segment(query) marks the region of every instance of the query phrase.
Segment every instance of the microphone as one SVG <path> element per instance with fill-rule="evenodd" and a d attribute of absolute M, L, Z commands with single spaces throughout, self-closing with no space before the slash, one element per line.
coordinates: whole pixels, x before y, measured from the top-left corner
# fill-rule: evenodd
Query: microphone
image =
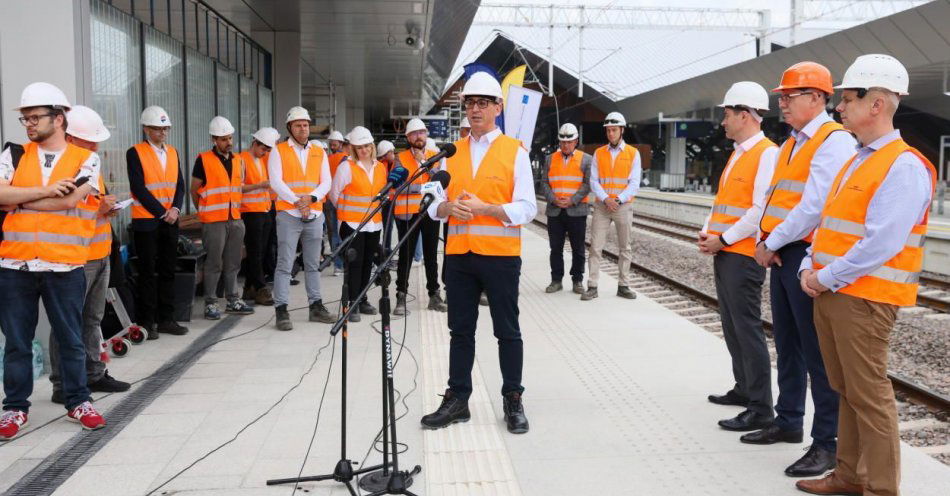
<path fill-rule="evenodd" d="M 456 146 L 452 143 L 445 143 L 437 154 L 428 159 L 420 165 L 420 168 L 428 170 L 436 163 L 445 158 L 451 157 L 457 152 Z M 446 177 L 446 185 L 448 181 L 448 177 Z"/>
<path fill-rule="evenodd" d="M 401 166 L 395 168 L 388 174 L 388 182 L 376 196 L 373 201 L 381 201 L 385 199 L 393 188 L 398 188 L 406 180 L 409 174 L 407 169 Z"/>
<path fill-rule="evenodd" d="M 422 185 L 421 190 L 423 197 L 420 204 L 420 213 L 424 213 L 433 202 L 437 199 L 446 200 L 446 195 L 445 190 L 450 182 L 451 176 L 446 170 L 440 170 L 435 173 L 432 178 L 433 180 Z"/>

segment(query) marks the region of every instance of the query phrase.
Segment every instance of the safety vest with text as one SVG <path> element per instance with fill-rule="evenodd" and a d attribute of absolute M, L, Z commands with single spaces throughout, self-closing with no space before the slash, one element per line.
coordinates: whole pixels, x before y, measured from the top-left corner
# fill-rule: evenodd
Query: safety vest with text
<path fill-rule="evenodd" d="M 339 221 L 359 223 L 371 211 L 377 207 L 378 202 L 373 200 L 386 184 L 387 180 L 386 166 L 378 160 L 373 168 L 373 175 L 372 180 L 361 165 L 351 159 L 340 166 L 350 166 L 351 178 L 349 184 L 344 188 L 339 197 L 337 207 Z M 382 222 L 382 212 L 378 211 L 372 218 L 372 222 Z"/>
<path fill-rule="evenodd" d="M 147 142 L 141 142 L 133 146 L 139 158 L 143 171 L 146 188 L 162 205 L 166 210 L 171 208 L 174 200 L 178 178 L 178 158 L 176 149 L 170 145 L 165 144 L 166 154 L 166 165 L 164 169 L 151 145 Z M 132 219 L 150 219 L 155 218 L 139 201 L 133 193 Z"/>
<path fill-rule="evenodd" d="M 227 170 L 214 151 L 209 150 L 200 154 L 205 174 L 205 182 L 197 191 L 199 197 L 198 212 L 199 220 L 203 223 L 223 222 L 232 219 L 240 219 L 240 208 L 242 200 L 242 179 L 243 161 L 239 155 L 232 155 L 231 170 L 231 176 L 228 177 Z"/>
<path fill-rule="evenodd" d="M 422 186 L 429 180 L 428 174 L 423 174 L 415 180 L 400 194 L 395 198 L 394 205 L 394 214 L 403 218 L 417 214 L 419 210 L 422 198 L 421 190 Z M 420 165 L 412 153 L 411 149 L 407 149 L 399 154 L 399 162 L 408 172 L 408 178 L 416 173 Z M 438 152 L 430 150 L 425 150 L 424 155 L 425 159 L 429 159 Z"/>
<path fill-rule="evenodd" d="M 277 147 L 281 160 L 282 180 L 294 193 L 298 198 L 309 195 L 320 185 L 324 152 L 321 147 L 311 145 L 308 149 L 305 167 L 301 164 L 296 151 L 287 141 L 277 144 Z M 294 205 L 278 198 L 276 202 L 277 211 L 286 211 L 295 209 Z M 311 204 L 309 208 L 313 211 L 322 211 L 323 202 L 319 201 Z"/>

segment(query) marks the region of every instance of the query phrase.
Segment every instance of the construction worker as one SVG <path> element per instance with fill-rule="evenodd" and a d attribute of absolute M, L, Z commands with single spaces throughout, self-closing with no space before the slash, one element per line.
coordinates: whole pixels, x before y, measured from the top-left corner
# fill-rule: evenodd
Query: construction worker
<path fill-rule="evenodd" d="M 874 54 L 859 56 L 847 70 L 839 87 L 844 92 L 837 108 L 845 127 L 855 135 L 861 146 L 835 177 L 823 208 L 812 245 L 800 266 L 801 289 L 815 300 L 815 321 L 828 378 L 841 397 L 835 471 L 821 479 L 798 481 L 797 488 L 813 494 L 863 494 L 867 496 L 898 496 L 900 477 L 900 441 L 894 393 L 887 372 L 889 341 L 898 308 L 915 306 L 930 206 L 937 178 L 935 167 L 918 151 L 904 142 L 892 122 L 901 97 L 908 94 L 909 79 L 906 68 L 891 56 Z"/>
<path fill-rule="evenodd" d="M 280 135 L 278 131 L 271 127 L 263 127 L 253 134 L 250 147 L 240 154 L 245 169 L 244 182 L 242 189 L 241 218 L 245 228 L 244 240 L 246 255 L 244 262 L 245 281 L 242 299 L 254 301 L 258 305 L 270 306 L 274 304 L 273 296 L 266 285 L 263 265 L 265 248 L 270 242 L 272 227 L 271 213 L 274 195 L 270 187 L 267 165 L 269 154 L 276 145 Z"/>
<path fill-rule="evenodd" d="M 575 124 L 565 123 L 558 131 L 559 150 L 549 155 L 541 172 L 542 182 L 542 192 L 546 201 L 547 228 L 550 245 L 551 284 L 544 290 L 550 294 L 561 290 L 564 273 L 564 259 L 563 255 L 565 238 L 569 239 L 572 252 L 572 263 L 570 272 L 574 294 L 584 294 L 583 280 L 585 257 L 586 226 L 589 206 L 591 156 L 585 152 L 576 150 L 579 134 Z"/>
<path fill-rule="evenodd" d="M 769 108 L 769 97 L 765 88 L 755 82 L 743 81 L 732 85 L 719 106 L 725 110 L 721 124 L 727 137 L 733 141 L 734 149 L 722 174 L 710 216 L 698 237 L 698 245 L 701 253 L 713 256 L 714 275 L 724 337 L 731 359 L 735 386 L 723 395 L 709 395 L 708 400 L 715 404 L 740 406 L 765 418 L 774 418 L 771 384 L 771 364 L 761 317 L 761 294 L 766 270 L 755 262 L 754 255 L 759 223 L 773 173 L 779 148 L 761 132 L 762 117 Z"/>
<path fill-rule="evenodd" d="M 85 350 L 85 366 L 88 388 L 93 392 L 123 392 L 130 389 L 130 384 L 113 378 L 101 358 L 101 347 L 102 335 L 100 326 L 104 313 L 110 277 L 110 258 L 112 242 L 111 218 L 118 212 L 112 209 L 116 202 L 116 196 L 107 194 L 101 172 L 97 189 L 98 195 L 88 195 L 85 200 L 89 210 L 96 210 L 96 227 L 89 249 L 88 259 L 83 268 L 86 282 L 84 302 L 82 312 L 82 338 Z M 92 152 L 97 152 L 100 143 L 110 138 L 110 133 L 97 113 L 89 107 L 75 105 L 67 113 L 66 142 Z M 49 350 L 50 354 L 50 380 L 53 386 L 51 401 L 58 404 L 66 404 L 59 364 L 60 359 L 58 341 L 51 335 Z"/>
<path fill-rule="evenodd" d="M 126 150 L 126 160 L 130 191 L 133 199 L 131 225 L 137 265 L 137 278 L 136 319 L 138 324 L 147 330 L 149 340 L 159 339 L 159 332 L 175 335 L 184 335 L 189 331 L 174 320 L 174 286 L 178 244 L 178 221 L 184 198 L 185 187 L 177 150 L 167 142 L 172 122 L 163 108 L 151 105 L 143 110 L 140 121 L 146 139 Z"/>
<path fill-rule="evenodd" d="M 274 286 L 274 296 L 277 330 L 288 331 L 294 329 L 288 310 L 291 274 L 299 243 L 301 247 L 309 312 L 308 319 L 312 322 L 332 323 L 336 321 L 322 302 L 319 267 L 319 255 L 322 245 L 324 200 L 330 188 L 331 181 L 327 156 L 323 148 L 309 142 L 310 126 L 309 112 L 303 107 L 295 106 L 288 111 L 285 122 L 289 138 L 272 149 L 268 161 L 268 168 L 271 188 L 276 193 L 278 257 Z"/>
<path fill-rule="evenodd" d="M 460 124 L 459 135 L 460 133 L 460 139 L 468 138 L 471 132 L 471 126 L 467 117 L 463 117 L 463 118 Z"/>
<path fill-rule="evenodd" d="M 254 313 L 253 309 L 240 299 L 237 286 L 237 275 L 240 268 L 242 246 L 245 230 L 240 211 L 244 178 L 244 164 L 240 156 L 232 154 L 234 128 L 228 120 L 221 116 L 215 116 L 208 125 L 213 149 L 202 153 L 197 157 L 192 171 L 191 192 L 192 199 L 198 211 L 198 217 L 202 225 L 202 242 L 207 254 L 204 265 L 203 283 L 205 296 L 205 319 L 218 321 L 221 317 L 217 302 L 217 291 L 219 279 L 223 281 L 223 292 L 227 302 L 225 309 L 227 313 L 246 315 Z"/>
<path fill-rule="evenodd" d="M 377 203 L 373 200 L 380 192 L 387 182 L 387 172 L 385 166 L 376 159 L 377 154 L 371 133 L 366 127 L 356 126 L 350 132 L 347 137 L 354 154 L 338 167 L 329 195 L 338 209 L 339 228 L 341 238 L 346 238 L 356 231 L 364 217 L 376 207 Z M 373 263 L 380 243 L 380 236 L 383 226 L 383 214 L 379 211 L 359 230 L 350 246 L 355 251 L 355 255 L 346 268 L 348 296 L 350 306 L 357 305 L 359 310 L 350 314 L 350 322 L 359 322 L 361 318 L 360 314 L 373 315 L 377 314 L 377 309 L 364 298 L 357 302 L 357 296 L 368 285 Z"/>
<path fill-rule="evenodd" d="M 428 217 L 425 213 L 419 212 L 422 196 L 420 191 L 423 184 L 430 180 L 430 173 L 424 173 L 418 178 L 401 194 L 394 199 L 393 210 L 400 240 L 407 239 L 400 249 L 396 285 L 396 305 L 393 313 L 398 316 L 407 314 L 406 303 L 409 281 L 409 275 L 416 246 L 421 238 L 426 275 L 426 287 L 429 298 L 428 309 L 443 312 L 447 311 L 447 307 L 440 294 L 438 262 L 438 247 L 440 223 Z M 396 159 L 396 165 L 406 168 L 410 177 L 416 174 L 421 164 L 439 152 L 426 148 L 428 131 L 422 119 L 414 118 L 407 123 L 405 133 L 409 148 L 401 152 Z M 419 216 L 423 215 L 419 228 L 410 233 L 409 228 Z"/>
<path fill-rule="evenodd" d="M 471 373 L 475 358 L 475 338 L 480 292 L 487 291 L 503 382 L 502 389 L 504 415 L 508 431 L 515 434 L 528 433 L 529 427 L 522 400 L 523 343 L 520 330 L 518 297 L 521 266 L 521 226 L 532 222 L 537 211 L 530 157 L 520 141 L 503 134 L 495 125 L 495 119 L 502 112 L 503 98 L 499 82 L 488 73 L 478 72 L 469 77 L 461 93 L 467 116 L 472 125 L 471 136 L 456 141 L 457 153 L 445 161 L 444 167 L 451 176 L 445 198 L 437 198 L 427 211 L 431 218 L 449 223 L 444 276 L 448 305 L 448 326 L 450 330 L 449 385 L 437 410 L 421 419 L 423 427 L 435 429 L 470 420 L 468 401 L 473 389 Z"/>
<path fill-rule="evenodd" d="M 345 139 L 340 131 L 332 131 L 328 137 L 329 156 L 328 158 L 330 175 L 329 179 L 331 182 L 340 163 L 344 161 L 348 155 L 345 145 Z M 338 229 L 337 208 L 331 201 L 325 201 L 323 205 L 323 211 L 326 218 L 326 224 L 327 236 L 330 244 L 331 250 L 335 250 L 339 245 L 341 241 Z M 339 256 L 334 259 L 333 276 L 338 276 L 343 274 L 343 258 Z"/>
<path fill-rule="evenodd" d="M 387 170 L 388 171 L 392 170 L 396 162 L 395 149 L 393 143 L 387 140 L 381 140 L 378 145 L 376 151 L 377 155 L 377 159 L 385 165 Z"/>
<path fill-rule="evenodd" d="M 829 386 L 814 325 L 812 301 L 801 289 L 798 277 L 798 268 L 812 239 L 812 234 L 833 179 L 844 163 L 854 153 L 855 139 L 828 115 L 826 107 L 833 92 L 831 72 L 822 65 L 812 62 L 801 62 L 790 67 L 783 74 L 780 86 L 772 91 L 780 92 L 779 105 L 784 119 L 792 128 L 791 136 L 781 146 L 760 227 L 762 240 L 757 244 L 755 258 L 760 265 L 771 268 L 770 285 L 773 333 L 777 356 L 777 375 L 779 391 L 774 420 L 748 411 L 729 421 L 719 423 L 730 430 L 761 430 L 741 436 L 742 443 L 771 444 L 778 442 L 802 442 L 805 407 L 806 383 L 810 385 L 815 410 L 811 430 L 812 444 L 807 453 L 784 470 L 787 475 L 796 477 L 820 475 L 834 466 L 838 412 L 838 396 Z"/>
<path fill-rule="evenodd" d="M 630 266 L 632 259 L 632 249 L 631 242 L 633 207 L 632 202 L 639 188 L 642 170 L 641 159 L 638 150 L 624 142 L 623 134 L 626 124 L 624 116 L 618 112 L 611 112 L 605 117 L 604 126 L 609 144 L 598 148 L 594 154 L 591 167 L 590 180 L 591 190 L 595 197 L 591 228 L 592 236 L 589 263 L 588 290 L 582 294 L 581 300 L 587 301 L 598 297 L 598 284 L 602 252 L 607 240 L 607 234 L 611 221 L 616 225 L 619 256 L 619 275 L 617 296 L 634 300 L 637 294 L 630 288 L 632 281 Z"/>
<path fill-rule="evenodd" d="M 16 437 L 27 423 L 33 384 L 33 343 L 41 298 L 51 327 L 51 335 L 59 344 L 59 365 L 68 418 L 89 430 L 105 427 L 105 421 L 92 405 L 85 366 L 86 355 L 82 337 L 82 314 L 86 286 L 83 266 L 87 261 L 96 223 L 96 209 L 89 208 L 84 199 L 89 194 L 98 195 L 100 160 L 96 153 L 66 142 L 66 113 L 71 106 L 61 90 L 48 83 L 36 82 L 23 89 L 18 109 L 29 140 L 15 161 L 10 147 L 0 154 L 0 205 L 8 214 L 3 225 L 4 238 L 0 245 L 0 292 L 4 298 L 0 311 L 0 328 L 5 336 L 3 413 L 0 417 L 0 440 L 7 441 Z"/>

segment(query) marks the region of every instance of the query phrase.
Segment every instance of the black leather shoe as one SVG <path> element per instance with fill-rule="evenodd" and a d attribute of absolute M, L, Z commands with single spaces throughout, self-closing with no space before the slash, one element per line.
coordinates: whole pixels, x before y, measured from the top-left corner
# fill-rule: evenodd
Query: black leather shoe
<path fill-rule="evenodd" d="M 423 416 L 421 422 L 424 428 L 433 429 L 438 429 L 446 427 L 454 423 L 470 421 L 471 417 L 467 401 L 459 398 L 450 390 L 446 390 L 440 406 L 434 413 Z"/>
<path fill-rule="evenodd" d="M 746 398 L 734 392 L 734 390 L 731 390 L 723 395 L 709 395 L 707 398 L 709 402 L 721 405 L 730 405 L 746 407 L 750 401 Z"/>
<path fill-rule="evenodd" d="M 65 405 L 65 398 L 64 394 L 62 390 L 53 390 L 51 397 L 51 402 L 62 405 Z"/>
<path fill-rule="evenodd" d="M 293 329 L 293 324 L 290 317 L 289 312 L 286 304 L 282 304 L 275 307 L 275 312 L 276 326 L 278 330 L 285 331 L 289 331 Z"/>
<path fill-rule="evenodd" d="M 166 321 L 158 324 L 157 329 L 158 332 L 174 335 L 184 335 L 189 332 L 188 328 L 180 325 L 176 322 L 172 320 L 173 321 Z"/>
<path fill-rule="evenodd" d="M 724 429 L 732 431 L 751 431 L 765 428 L 772 424 L 773 418 L 770 416 L 766 416 L 747 410 L 746 410 L 733 418 L 721 420 L 717 424 Z"/>
<path fill-rule="evenodd" d="M 517 392 L 512 392 L 504 395 L 503 407 L 508 431 L 514 434 L 520 434 L 527 433 L 529 429 L 529 424 L 524 411 L 522 400 L 521 393 Z"/>
<path fill-rule="evenodd" d="M 801 443 L 803 439 L 803 430 L 789 431 L 784 431 L 774 424 L 763 429 L 740 436 L 740 441 L 744 443 L 750 444 L 769 445 L 781 442 L 792 443 Z"/>
<path fill-rule="evenodd" d="M 312 322 L 331 323 L 335 323 L 336 319 L 334 317 L 324 305 L 321 300 L 317 300 L 309 305 L 309 315 L 308 320 Z"/>
<path fill-rule="evenodd" d="M 106 371 L 103 376 L 98 381 L 89 383 L 88 386 L 89 390 L 93 392 L 111 392 L 109 393 L 129 391 L 131 384 L 114 378 Z"/>
<path fill-rule="evenodd" d="M 364 301 L 359 304 L 358 309 L 359 313 L 366 315 L 377 315 L 377 309 L 367 301 Z"/>
<path fill-rule="evenodd" d="M 548 293 L 554 293 L 562 290 L 563 286 L 561 282 L 559 281 L 553 281 L 546 287 L 545 292 Z"/>
<path fill-rule="evenodd" d="M 156 326 L 153 322 L 152 324 L 140 324 L 140 326 L 148 332 L 147 340 L 156 340 L 160 338 L 159 333 Z"/>
<path fill-rule="evenodd" d="M 836 454 L 821 448 L 812 445 L 804 456 L 794 463 L 785 469 L 785 475 L 792 477 L 810 477 L 819 476 L 836 467 Z"/>

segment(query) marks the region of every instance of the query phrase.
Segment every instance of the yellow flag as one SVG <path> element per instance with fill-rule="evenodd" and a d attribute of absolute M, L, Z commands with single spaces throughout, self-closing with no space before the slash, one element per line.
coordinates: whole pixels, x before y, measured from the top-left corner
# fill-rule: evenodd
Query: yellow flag
<path fill-rule="evenodd" d="M 523 86 L 526 70 L 526 65 L 521 65 L 511 70 L 504 78 L 501 84 L 503 97 L 507 102 L 507 98 L 509 87 L 513 85 L 518 86 Z"/>

